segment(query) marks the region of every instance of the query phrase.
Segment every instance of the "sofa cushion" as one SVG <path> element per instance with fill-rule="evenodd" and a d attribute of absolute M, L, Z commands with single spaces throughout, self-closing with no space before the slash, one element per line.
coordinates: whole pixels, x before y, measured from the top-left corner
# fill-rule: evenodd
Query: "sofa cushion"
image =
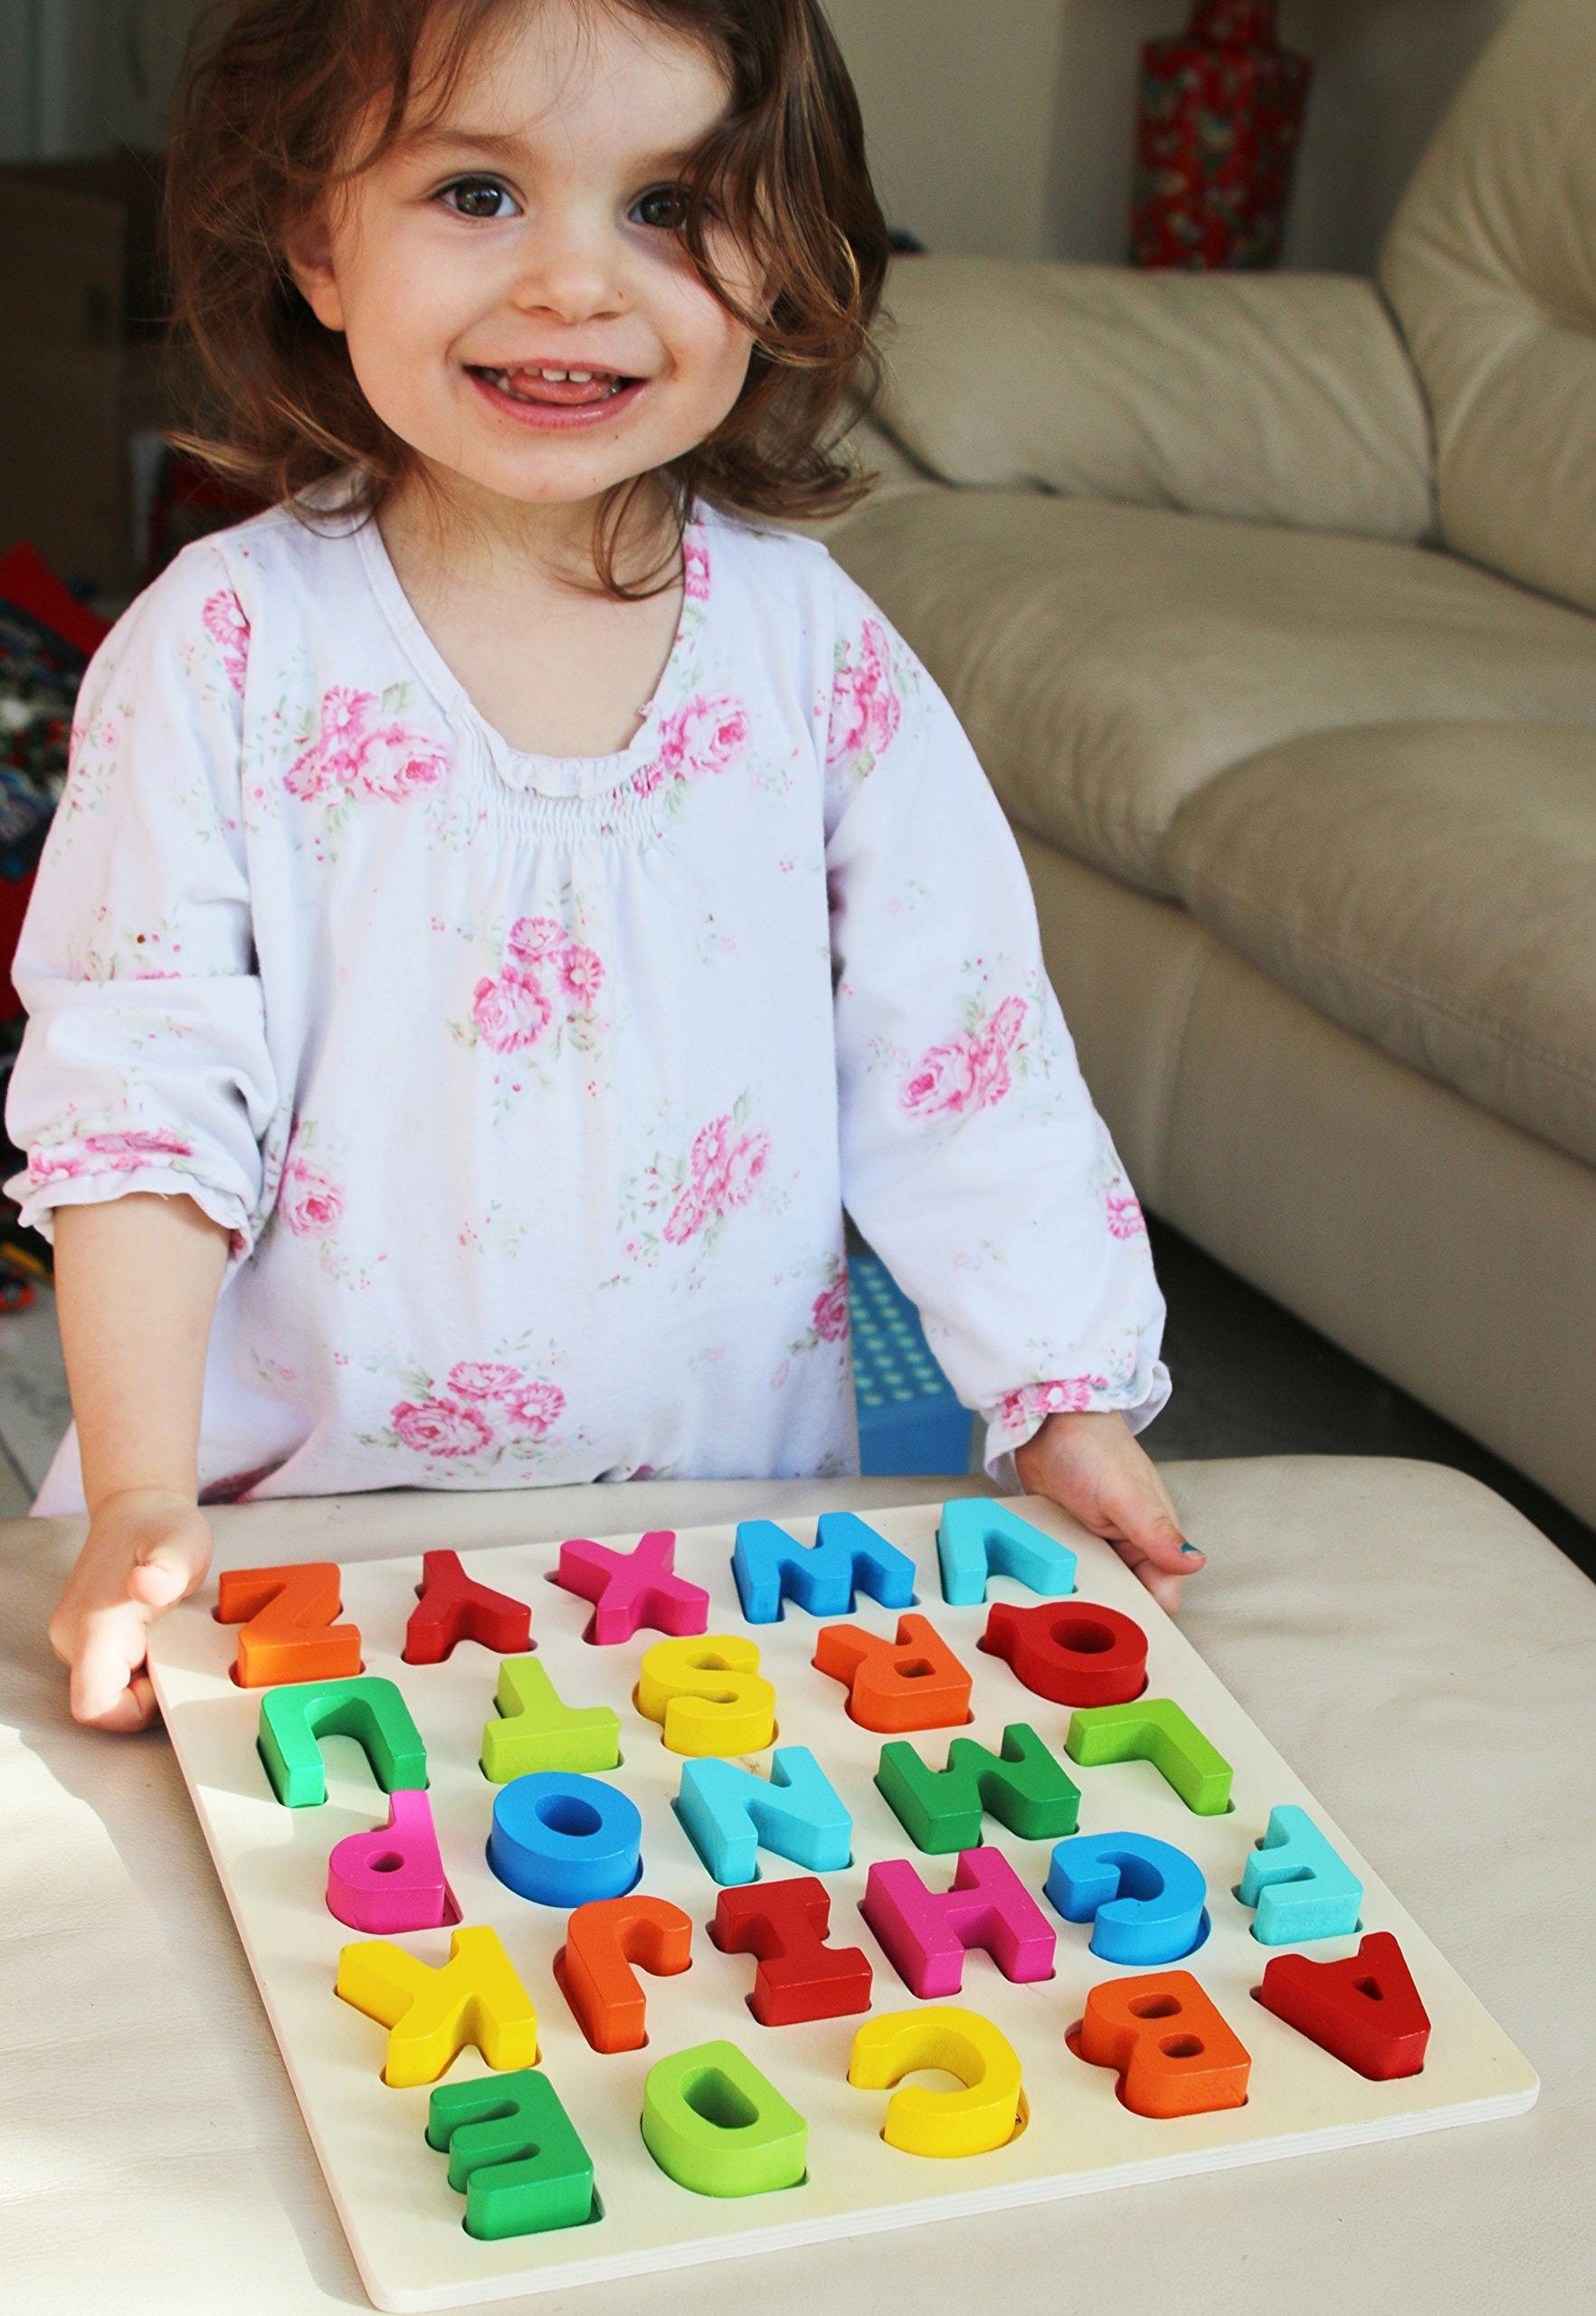
<path fill-rule="evenodd" d="M 863 509 L 831 537 L 832 552 L 898 627 L 949 696 L 1010 814 L 1063 850 L 1154 893 L 1175 889 L 1162 859 L 1164 837 L 1179 806 L 1220 773 L 1268 747 L 1328 728 L 1447 717 L 1596 725 L 1596 622 L 1432 549 L 1020 492 L 927 489 Z"/>
<path fill-rule="evenodd" d="M 1179 813 L 1164 852 L 1183 898 L 1201 923 L 1316 1009 L 1497 1115 L 1596 1164 L 1596 732 L 1546 726 L 1420 724 L 1321 733 L 1268 750 L 1210 783 Z"/>
<path fill-rule="evenodd" d="M 897 259 L 887 284 L 886 376 L 881 423 L 923 468 L 951 484 L 1012 488 L 1032 485 L 1069 495 L 1414 541 L 1435 530 L 1431 441 L 1423 397 L 1404 346 L 1372 281 L 1313 273 L 1197 273 L 936 253 Z"/>
<path fill-rule="evenodd" d="M 1524 0 L 1480 60 L 1432 141 L 1401 204 L 1381 258 L 1380 277 L 1423 379 L 1435 427 L 1441 527 L 1450 545 L 1508 574 L 1596 612 L 1596 8 L 1590 0 Z"/>

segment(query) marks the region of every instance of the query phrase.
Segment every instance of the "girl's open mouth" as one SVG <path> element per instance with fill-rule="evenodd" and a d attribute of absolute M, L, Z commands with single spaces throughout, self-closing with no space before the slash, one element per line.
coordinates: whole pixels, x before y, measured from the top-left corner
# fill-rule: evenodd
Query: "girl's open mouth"
<path fill-rule="evenodd" d="M 468 374 L 493 407 L 533 425 L 567 425 L 620 414 L 633 404 L 648 380 L 600 370 L 545 368 L 506 370 L 467 365 Z"/>

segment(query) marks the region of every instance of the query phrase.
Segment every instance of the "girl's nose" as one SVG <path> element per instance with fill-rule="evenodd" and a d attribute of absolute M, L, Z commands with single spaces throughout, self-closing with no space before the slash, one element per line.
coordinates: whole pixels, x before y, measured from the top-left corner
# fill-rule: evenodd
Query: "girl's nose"
<path fill-rule="evenodd" d="M 512 296 L 518 308 L 548 311 L 571 324 L 621 310 L 626 306 L 625 253 L 619 238 L 605 221 L 546 212 L 531 225 Z"/>

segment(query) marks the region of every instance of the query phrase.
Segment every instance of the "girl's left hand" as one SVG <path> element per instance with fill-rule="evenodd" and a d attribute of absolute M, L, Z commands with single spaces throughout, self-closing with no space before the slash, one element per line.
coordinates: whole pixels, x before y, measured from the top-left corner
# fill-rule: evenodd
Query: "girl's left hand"
<path fill-rule="evenodd" d="M 1048 1417 L 1037 1433 L 1015 1452 L 1015 1467 L 1024 1492 L 1053 1500 L 1093 1533 L 1109 1542 L 1162 1607 L 1172 1612 L 1178 1607 L 1183 1577 L 1203 1568 L 1206 1556 L 1185 1540 L 1176 1510 L 1158 1471 L 1117 1412 L 1058 1412 Z"/>

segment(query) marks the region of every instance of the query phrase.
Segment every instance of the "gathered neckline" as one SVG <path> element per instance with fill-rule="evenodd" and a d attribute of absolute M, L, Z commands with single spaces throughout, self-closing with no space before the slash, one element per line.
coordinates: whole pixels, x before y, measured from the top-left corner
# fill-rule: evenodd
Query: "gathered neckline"
<path fill-rule="evenodd" d="M 661 726 L 689 695 L 698 659 L 698 641 L 708 605 L 711 562 L 704 509 L 695 505 L 685 527 L 683 591 L 670 651 L 636 733 L 624 747 L 598 755 L 564 755 L 516 748 L 485 715 L 435 645 L 405 592 L 374 515 L 354 527 L 354 535 L 370 587 L 405 654 L 455 726 L 476 738 L 508 786 L 558 796 L 592 796 L 631 785 L 632 776 L 658 754 Z"/>

